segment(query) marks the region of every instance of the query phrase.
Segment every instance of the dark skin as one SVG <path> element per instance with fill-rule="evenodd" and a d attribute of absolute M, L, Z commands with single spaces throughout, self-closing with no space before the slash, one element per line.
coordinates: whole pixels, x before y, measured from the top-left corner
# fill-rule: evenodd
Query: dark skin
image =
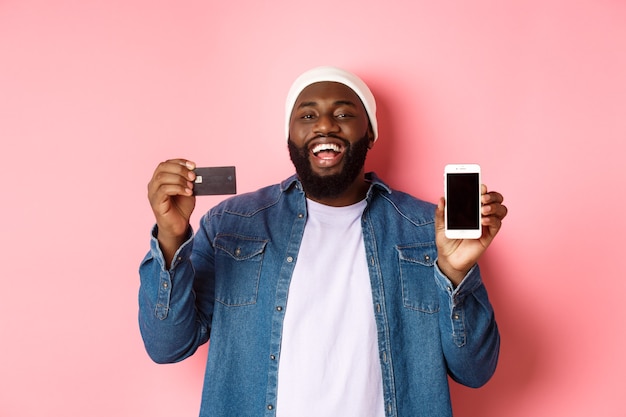
<path fill-rule="evenodd" d="M 289 138 L 299 147 L 305 147 L 309 149 L 309 160 L 314 173 L 322 177 L 340 172 L 344 165 L 344 157 L 346 149 L 344 141 L 353 144 L 366 135 L 369 139 L 370 150 L 374 143 L 374 136 L 369 124 L 368 116 L 357 94 L 352 90 L 343 84 L 331 82 L 324 82 L 310 85 L 302 91 L 295 103 L 290 120 Z M 318 202 L 330 206 L 345 206 L 353 204 L 364 199 L 369 187 L 364 178 L 364 167 L 349 187 L 341 194 L 319 200 L 307 195 Z M 338 152 L 327 152 L 317 155 L 313 153 L 316 145 L 331 144 L 337 146 Z"/>
<path fill-rule="evenodd" d="M 356 93 L 345 85 L 332 82 L 319 82 L 311 85 L 304 89 L 296 101 L 290 120 L 290 139 L 300 147 L 305 146 L 311 151 L 310 160 L 313 171 L 322 176 L 338 172 L 342 167 L 346 141 L 352 144 L 367 135 L 370 139 L 370 149 L 375 144 L 367 113 Z M 195 206 L 195 198 L 192 194 L 195 163 L 185 159 L 172 159 L 158 165 L 148 186 L 148 197 L 158 225 L 158 240 L 166 262 L 169 268 L 176 251 L 184 241 L 189 225 L 189 220 Z M 441 197 L 436 208 L 435 217 L 436 242 L 438 250 L 438 265 L 441 271 L 457 286 L 491 243 L 500 229 L 508 210 L 503 204 L 503 196 L 497 192 L 488 192 L 486 186 L 482 184 L 482 219 L 483 233 L 480 239 L 449 239 L 445 237 L 444 216 L 445 199 Z M 360 173 L 343 193 L 316 201 L 331 206 L 346 206 L 359 202 L 365 198 L 369 185 L 365 180 L 363 166 Z M 326 151 L 314 156 L 315 146 L 320 145 L 334 145 L 333 152 Z"/>

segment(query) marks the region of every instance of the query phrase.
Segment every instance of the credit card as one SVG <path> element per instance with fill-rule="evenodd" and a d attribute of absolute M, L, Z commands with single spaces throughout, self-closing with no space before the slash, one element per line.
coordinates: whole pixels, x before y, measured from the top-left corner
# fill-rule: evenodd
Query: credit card
<path fill-rule="evenodd" d="M 219 195 L 236 194 L 236 171 L 234 166 L 225 166 L 223 167 L 199 167 L 194 170 L 196 174 L 196 179 L 193 188 L 193 195 Z"/>

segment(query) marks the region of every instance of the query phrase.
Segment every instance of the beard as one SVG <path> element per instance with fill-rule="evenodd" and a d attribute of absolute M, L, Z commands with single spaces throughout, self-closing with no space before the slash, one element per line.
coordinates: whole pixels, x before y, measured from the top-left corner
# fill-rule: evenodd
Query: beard
<path fill-rule="evenodd" d="M 320 200 L 327 198 L 333 198 L 339 196 L 351 186 L 357 177 L 362 171 L 369 148 L 370 139 L 367 133 L 363 137 L 353 144 L 342 139 L 346 148 L 341 172 L 335 174 L 322 176 L 313 172 L 309 158 L 309 151 L 307 146 L 300 148 L 289 138 L 288 145 L 290 156 L 303 187 L 306 194 L 313 199 Z"/>

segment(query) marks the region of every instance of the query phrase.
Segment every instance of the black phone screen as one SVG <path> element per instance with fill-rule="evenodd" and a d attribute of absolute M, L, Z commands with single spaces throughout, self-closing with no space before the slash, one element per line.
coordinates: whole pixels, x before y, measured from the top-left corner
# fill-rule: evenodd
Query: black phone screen
<path fill-rule="evenodd" d="M 451 230 L 460 230 L 479 229 L 480 221 L 480 206 L 479 177 L 479 173 L 466 173 L 452 174 L 448 173 L 446 176 L 447 188 L 447 199 L 446 203 L 447 209 L 447 228 Z"/>

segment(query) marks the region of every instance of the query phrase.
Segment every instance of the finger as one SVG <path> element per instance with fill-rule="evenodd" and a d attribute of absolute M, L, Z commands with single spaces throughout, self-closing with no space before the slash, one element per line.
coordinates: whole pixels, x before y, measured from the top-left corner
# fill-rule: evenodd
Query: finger
<path fill-rule="evenodd" d="M 196 166 L 195 162 L 185 159 L 178 158 L 176 159 L 172 159 L 165 161 L 165 163 L 172 164 L 177 164 L 181 166 L 183 166 L 190 170 L 192 170 L 196 168 Z"/>
<path fill-rule="evenodd" d="M 504 205 L 500 204 L 496 206 L 495 217 L 499 218 L 501 220 L 505 218 L 508 213 L 508 208 Z"/>
<path fill-rule="evenodd" d="M 481 207 L 481 213 L 482 217 L 496 217 L 502 220 L 506 216 L 508 212 L 508 208 L 504 205 L 497 203 L 498 204 L 493 204 L 485 205 Z"/>
<path fill-rule="evenodd" d="M 491 216 L 487 217 L 482 217 L 481 222 L 483 229 L 487 229 L 490 236 L 493 237 L 497 234 L 500 229 L 502 225 L 501 219 L 495 216 Z"/>
<path fill-rule="evenodd" d="M 148 199 L 155 213 L 160 212 L 169 211 L 170 199 L 177 196 L 188 197 L 193 197 L 193 183 L 190 181 L 177 174 L 165 173 L 161 173 L 156 175 L 155 179 L 148 184 Z"/>
<path fill-rule="evenodd" d="M 153 178 L 148 185 L 148 192 L 149 196 L 161 195 L 165 195 L 188 194 L 188 192 L 184 189 L 193 189 L 193 184 L 192 179 L 188 172 L 186 173 L 187 177 L 177 173 L 165 172 L 161 171 L 155 173 Z"/>
<path fill-rule="evenodd" d="M 195 173 L 193 176 L 189 173 L 193 173 L 193 169 L 195 169 L 195 163 L 187 160 L 181 159 L 172 159 L 160 163 L 156 168 L 153 174 L 151 181 L 154 181 L 163 173 L 177 174 L 190 179 L 191 180 L 195 179 Z"/>
<path fill-rule="evenodd" d="M 152 182 L 154 183 L 157 188 L 163 185 L 187 185 L 195 180 L 195 174 L 193 171 L 189 171 L 185 169 L 184 171 L 174 173 L 172 172 L 161 172 L 155 173 L 155 176 Z"/>
<path fill-rule="evenodd" d="M 193 170 L 195 167 L 195 163 L 184 159 L 174 159 L 160 163 L 155 170 L 148 186 L 149 193 L 155 193 L 158 188 L 163 184 L 179 184 L 183 181 L 194 181 L 196 176 Z"/>
<path fill-rule="evenodd" d="M 183 159 L 175 159 L 171 160 L 168 160 L 159 164 L 156 169 L 154 174 L 157 175 L 163 172 L 175 174 L 178 174 L 191 180 L 195 179 L 195 175 L 193 172 L 196 166 L 194 162 Z M 193 175 L 190 175 L 191 172 Z"/>
<path fill-rule="evenodd" d="M 172 183 L 162 184 L 157 188 L 154 194 L 154 201 L 163 201 L 170 197 L 179 195 L 186 196 L 191 196 L 193 193 L 193 182 L 184 182 L 186 183 L 174 184 Z"/>
<path fill-rule="evenodd" d="M 445 199 L 444 197 L 440 197 L 435 212 L 435 230 L 440 230 L 444 229 L 444 217 Z"/>
<path fill-rule="evenodd" d="M 488 204 L 483 204 L 481 208 L 481 214 L 484 216 L 496 216 L 502 218 L 507 214 L 508 210 L 506 206 L 502 204 L 498 203 L 492 203 Z"/>
<path fill-rule="evenodd" d="M 494 191 L 490 191 L 492 192 L 484 193 L 481 197 L 481 202 L 484 206 L 486 204 L 497 203 L 502 203 L 504 199 L 502 195 L 502 194 L 499 193 Z"/>

